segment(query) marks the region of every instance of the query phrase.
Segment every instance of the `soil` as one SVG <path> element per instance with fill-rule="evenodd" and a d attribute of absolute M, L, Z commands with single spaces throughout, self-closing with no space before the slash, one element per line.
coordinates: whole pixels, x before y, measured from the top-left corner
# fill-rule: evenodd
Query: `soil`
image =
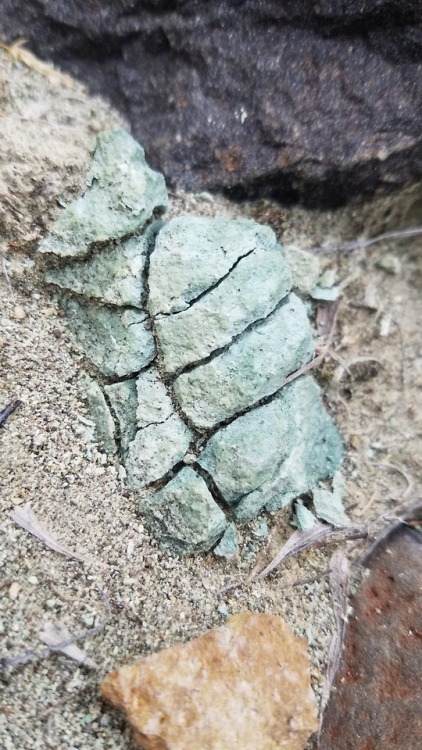
<path fill-rule="evenodd" d="M 81 193 L 95 133 L 122 121 L 105 103 L 90 96 L 80 85 L 12 59 L 8 52 L 0 49 L 0 148 L 3 239 L 0 248 L 0 408 L 16 397 L 23 402 L 0 430 L 1 531 L 0 542 L 0 657 L 10 659 L 42 648 L 39 634 L 45 622 L 63 623 L 75 635 L 104 622 L 104 628 L 78 643 L 99 668 L 90 669 L 57 653 L 4 669 L 0 678 L 0 746 L 8 750 L 31 750 L 53 747 L 57 750 L 131 750 L 134 746 L 125 720 L 99 698 L 98 685 L 110 669 L 157 650 L 191 638 L 224 621 L 226 616 L 244 610 L 275 613 L 285 618 L 295 633 L 308 638 L 312 683 L 318 699 L 321 695 L 334 621 L 327 572 L 331 549 L 308 551 L 288 561 L 271 576 L 218 597 L 218 591 L 232 581 L 246 579 L 254 567 L 262 568 L 292 532 L 289 510 L 267 515 L 270 538 L 259 537 L 259 523 L 243 527 L 240 556 L 229 563 L 211 555 L 176 560 L 161 552 L 144 527 L 137 511 L 137 493 L 128 493 L 120 480 L 117 460 L 104 455 L 93 442 L 90 419 L 77 379 L 85 364 L 67 329 L 60 310 L 43 287 L 35 245 L 51 224 L 59 203 Z M 344 471 L 348 487 L 346 503 L 352 521 L 378 527 L 377 519 L 422 496 L 422 339 L 419 322 L 422 318 L 422 235 L 413 238 L 378 243 L 366 249 L 320 253 L 323 268 L 331 269 L 343 287 L 331 355 L 315 375 L 324 388 L 327 406 L 344 436 L 346 451 Z M 324 214 L 284 208 L 269 202 L 233 204 L 219 196 L 172 194 L 169 216 L 184 213 L 252 217 L 271 224 L 286 246 L 310 247 L 337 243 L 412 223 L 418 194 L 413 187 L 399 196 Z M 84 563 L 49 550 L 44 544 L 14 523 L 10 512 L 26 502 L 61 544 L 87 558 Z M 351 542 L 342 545 L 351 558 L 358 554 L 363 543 Z M 389 270 L 378 266 L 389 258 Z"/>

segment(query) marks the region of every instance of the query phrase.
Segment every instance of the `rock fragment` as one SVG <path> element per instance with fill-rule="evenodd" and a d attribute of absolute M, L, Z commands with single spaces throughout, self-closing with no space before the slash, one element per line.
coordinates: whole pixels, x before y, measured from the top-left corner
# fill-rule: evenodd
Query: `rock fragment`
<path fill-rule="evenodd" d="M 214 554 L 218 557 L 228 559 L 235 557 L 238 553 L 239 549 L 237 528 L 233 522 L 227 528 L 218 544 L 214 550 Z"/>
<path fill-rule="evenodd" d="M 45 275 L 46 282 L 91 298 L 100 300 L 106 304 L 122 306 L 144 307 L 146 300 L 146 295 L 144 274 L 150 247 L 160 222 L 154 222 L 151 229 L 141 236 L 132 238 L 118 245 L 113 245 L 105 248 L 99 253 L 94 254 L 91 258 L 83 261 L 76 261 L 48 271 Z"/>
<path fill-rule="evenodd" d="M 210 361 L 178 376 L 172 386 L 183 411 L 198 428 L 209 428 L 251 406 L 263 398 L 275 393 L 281 386 L 286 376 L 302 366 L 311 359 L 314 351 L 312 334 L 305 307 L 296 295 L 290 294 L 285 301 L 265 320 L 246 332 L 229 347 Z"/>
<path fill-rule="evenodd" d="M 136 739 L 145 750 L 197 750 L 205 748 L 235 750 L 303 750 L 307 738 L 317 727 L 315 701 L 310 684 L 309 667 L 305 641 L 293 635 L 286 623 L 277 615 L 244 612 L 228 619 L 227 623 L 185 644 L 178 645 L 147 657 L 132 665 L 122 667 L 108 675 L 101 687 L 102 696 L 125 711 L 134 730 Z"/>
<path fill-rule="evenodd" d="M 147 166 L 143 149 L 128 133 L 121 129 L 103 131 L 98 137 L 91 167 L 87 176 L 88 189 L 82 197 L 68 205 L 53 225 L 50 235 L 42 241 L 38 249 L 43 253 L 52 253 L 62 257 L 83 258 L 87 253 L 90 245 L 120 239 L 141 229 L 155 211 L 162 212 L 167 206 L 167 194 L 164 177 Z"/>
<path fill-rule="evenodd" d="M 231 271 L 236 262 L 264 244 L 270 246 L 277 242 L 274 233 L 269 227 L 265 227 L 251 220 L 182 216 L 171 220 L 159 233 L 154 250 L 151 256 L 149 309 L 152 315 L 175 313 L 187 309 L 192 302 L 219 282 Z"/>
<path fill-rule="evenodd" d="M 267 317 L 287 294 L 291 286 L 291 274 L 282 249 L 266 231 L 256 231 L 256 249 L 238 261 L 237 265 L 215 286 L 205 293 L 187 309 L 176 314 L 163 316 L 154 320 L 166 371 L 172 373 L 186 366 L 204 359 L 217 350 L 227 346 L 250 325 Z M 242 228 L 239 227 L 239 245 L 242 245 Z M 250 228 L 248 221 L 246 242 L 249 238 Z"/>
<path fill-rule="evenodd" d="M 115 439 L 115 424 L 111 413 L 103 393 L 97 381 L 85 375 L 82 382 L 83 392 L 88 402 L 93 419 L 95 423 L 95 438 L 106 453 L 113 454 L 117 452 L 117 447 Z"/>
<path fill-rule="evenodd" d="M 130 489 L 138 490 L 160 479 L 182 460 L 187 451 L 193 436 L 191 431 L 180 418 L 177 414 L 173 413 L 170 417 L 163 422 L 156 424 L 152 424 L 138 431 L 134 439 L 129 445 L 125 466 L 127 473 L 127 482 Z"/>
<path fill-rule="evenodd" d="M 308 491 L 318 483 L 319 479 L 332 475 L 341 463 L 343 451 L 342 443 L 336 427 L 322 406 L 320 388 L 310 376 L 304 376 L 282 389 L 270 403 L 252 410 L 216 432 L 211 438 L 197 462 L 210 474 L 226 501 L 232 505 L 236 519 L 243 522 L 251 520 L 264 508 L 274 510 L 283 506 L 299 495 Z"/>
<path fill-rule="evenodd" d="M 316 515 L 321 519 L 337 527 L 347 526 L 351 523 L 345 511 L 343 504 L 343 498 L 346 489 L 344 480 L 340 471 L 336 471 L 333 477 L 332 488 L 332 492 L 323 487 L 315 487 L 312 489 L 313 501 Z"/>
<path fill-rule="evenodd" d="M 224 532 L 227 526 L 227 521 L 223 512 L 218 506 L 210 493 L 204 480 L 190 467 L 185 467 L 166 485 L 152 496 L 141 500 L 139 510 L 145 523 L 160 541 L 160 546 L 175 555 L 182 555 L 207 551 L 212 547 Z"/>
<path fill-rule="evenodd" d="M 137 423 L 140 428 L 146 427 L 151 424 L 165 421 L 174 411 L 172 403 L 165 386 L 159 375 L 158 369 L 152 367 L 139 375 L 136 382 L 137 394 L 137 408 L 136 413 Z"/>
<path fill-rule="evenodd" d="M 153 338 L 146 313 L 130 309 L 120 310 L 94 304 L 86 304 L 76 299 L 65 296 L 60 299 L 60 303 L 66 313 L 69 327 L 82 347 L 87 358 L 93 362 L 103 375 L 121 377 L 138 371 L 147 366 L 155 356 L 156 352 Z"/>

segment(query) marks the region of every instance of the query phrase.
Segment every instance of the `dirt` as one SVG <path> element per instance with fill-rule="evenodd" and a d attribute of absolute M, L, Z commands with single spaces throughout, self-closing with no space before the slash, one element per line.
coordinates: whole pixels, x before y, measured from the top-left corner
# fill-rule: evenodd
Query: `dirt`
<path fill-rule="evenodd" d="M 122 122 L 110 108 L 80 87 L 14 61 L 6 51 L 0 50 L 0 148 L 3 239 L 0 248 L 0 409 L 17 396 L 23 403 L 0 429 L 1 526 L 0 530 L 0 656 L 11 659 L 42 648 L 39 634 L 44 622 L 63 622 L 74 635 L 104 622 L 102 630 L 78 643 L 99 667 L 91 670 L 57 653 L 3 670 L 0 679 L 0 746 L 8 750 L 30 750 L 53 747 L 57 750 L 129 750 L 134 747 L 124 720 L 98 697 L 98 684 L 112 667 L 195 636 L 243 609 L 281 614 L 297 634 L 307 637 L 312 665 L 312 682 L 317 698 L 321 695 L 334 620 L 326 571 L 332 550 L 307 552 L 289 561 L 268 578 L 217 597 L 218 591 L 233 580 L 245 579 L 255 566 L 264 566 L 292 531 L 287 510 L 268 515 L 270 539 L 257 536 L 258 524 L 243 528 L 240 557 L 228 563 L 212 556 L 174 560 L 161 552 L 148 534 L 137 511 L 137 493 L 128 493 L 120 480 L 118 462 L 101 453 L 90 437 L 89 415 L 77 382 L 84 363 L 68 332 L 60 310 L 42 286 L 35 248 L 38 240 L 47 230 L 61 202 L 81 192 L 95 132 Z M 348 487 L 346 502 L 352 521 L 369 524 L 422 495 L 422 339 L 419 322 L 422 318 L 422 235 L 411 239 L 379 243 L 367 249 L 320 254 L 323 266 L 334 270 L 337 280 L 344 285 L 330 357 L 315 375 L 325 390 L 327 406 L 343 433 L 346 449 L 344 471 Z M 284 244 L 306 247 L 349 240 L 413 222 L 417 194 L 413 188 L 400 196 L 328 214 L 282 208 L 272 203 L 232 204 L 219 196 L 172 194 L 169 216 L 184 213 L 254 217 L 273 226 Z M 86 557 L 86 563 L 60 556 L 18 526 L 11 520 L 12 509 L 27 503 L 60 543 Z M 343 548 L 353 558 L 363 543 L 349 542 Z M 388 255 L 392 273 L 379 267 Z"/>

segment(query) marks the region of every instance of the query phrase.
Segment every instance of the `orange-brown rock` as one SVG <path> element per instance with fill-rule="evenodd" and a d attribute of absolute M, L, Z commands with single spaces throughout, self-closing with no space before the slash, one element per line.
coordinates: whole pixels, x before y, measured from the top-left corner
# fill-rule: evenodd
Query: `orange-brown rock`
<path fill-rule="evenodd" d="M 294 636 L 284 620 L 275 615 L 244 612 L 229 618 L 226 624 L 189 642 L 149 656 L 130 666 L 125 666 L 109 674 L 101 687 L 102 696 L 126 712 L 140 746 L 147 750 L 302 750 L 308 737 L 317 727 L 315 701 L 310 685 L 309 668 L 305 640 Z"/>

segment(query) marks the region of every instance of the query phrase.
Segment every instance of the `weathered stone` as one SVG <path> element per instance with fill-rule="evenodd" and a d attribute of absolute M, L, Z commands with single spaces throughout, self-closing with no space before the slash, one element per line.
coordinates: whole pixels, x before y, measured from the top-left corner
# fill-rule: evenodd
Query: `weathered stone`
<path fill-rule="evenodd" d="M 341 527 L 350 524 L 350 520 L 347 515 L 343 506 L 343 499 L 346 489 L 343 477 L 340 471 L 336 471 L 333 478 L 332 487 L 332 492 L 323 487 L 315 487 L 312 489 L 313 501 L 316 515 L 321 519 L 337 527 Z"/>
<path fill-rule="evenodd" d="M 208 551 L 224 532 L 227 526 L 227 521 L 224 514 L 211 495 L 204 480 L 190 467 L 185 467 L 179 471 L 173 479 L 154 495 L 141 500 L 139 510 L 145 523 L 160 541 L 160 546 L 174 555 L 183 555 Z"/>
<path fill-rule="evenodd" d="M 60 303 L 66 313 L 68 324 L 85 353 L 86 357 L 94 363 L 103 375 L 121 377 L 138 371 L 147 366 L 155 356 L 155 346 L 146 313 L 128 309 L 122 311 L 107 307 L 94 304 L 85 304 L 73 298 L 61 297 Z"/>
<path fill-rule="evenodd" d="M 251 324 L 266 318 L 289 292 L 291 285 L 291 275 L 281 247 L 275 243 L 275 237 L 264 231 L 256 230 L 256 249 L 238 261 L 233 270 L 208 292 L 203 295 L 186 310 L 175 314 L 156 319 L 155 324 L 166 371 L 173 372 L 190 364 L 201 361 L 217 350 L 228 345 Z M 242 246 L 242 228 L 239 227 L 238 243 Z M 250 235 L 250 229 L 248 225 L 246 235 Z"/>
<path fill-rule="evenodd" d="M 119 245 L 114 245 L 105 248 L 99 253 L 94 254 L 92 258 L 81 261 L 75 261 L 55 269 L 48 270 L 45 276 L 46 282 L 88 297 L 99 299 L 104 303 L 121 306 L 143 307 L 146 303 L 144 277 L 150 247 L 162 222 L 155 222 L 143 235 L 129 239 Z"/>
<path fill-rule="evenodd" d="M 295 517 L 296 523 L 298 530 L 303 531 L 309 531 L 318 523 L 316 518 L 314 514 L 305 506 L 299 502 L 295 504 Z"/>
<path fill-rule="evenodd" d="M 400 514 L 410 525 L 400 521 L 376 544 L 365 563 L 369 569 L 362 585 L 351 600 L 351 615 L 347 626 L 339 665 L 324 714 L 318 746 L 321 750 L 381 750 L 420 750 L 422 733 L 422 650 L 421 646 L 422 624 L 422 601 L 421 592 L 422 570 L 422 506 L 414 512 Z"/>
<path fill-rule="evenodd" d="M 229 618 L 225 624 L 185 644 L 181 644 L 147 657 L 132 665 L 122 667 L 108 675 L 101 687 L 102 696 L 125 711 L 140 745 L 147 750 L 263 750 L 303 750 L 307 738 L 317 727 L 315 700 L 311 689 L 305 640 L 294 636 L 285 621 L 277 615 L 244 612 Z"/>
<path fill-rule="evenodd" d="M 111 413 L 104 396 L 103 392 L 97 382 L 85 374 L 83 378 L 83 392 L 88 402 L 92 417 L 95 423 L 95 437 L 101 447 L 106 453 L 113 454 L 117 452 L 117 447 L 115 439 L 115 424 Z"/>
<path fill-rule="evenodd" d="M 152 424 L 138 431 L 134 439 L 129 446 L 126 460 L 127 482 L 130 489 L 138 490 L 160 479 L 182 460 L 188 448 L 193 436 L 189 429 L 177 414 L 172 414 L 166 421 L 156 424 Z"/>
<path fill-rule="evenodd" d="M 104 132 L 99 135 L 91 167 L 87 176 L 88 189 L 82 197 L 68 205 L 53 225 L 50 235 L 40 243 L 38 250 L 44 253 L 53 253 L 62 257 L 85 257 L 91 244 L 105 242 L 122 238 L 142 228 L 155 211 L 162 212 L 167 206 L 167 193 L 163 176 L 149 168 L 146 163 L 143 149 L 126 131 L 118 129 Z"/>
<path fill-rule="evenodd" d="M 173 383 L 174 391 L 184 413 L 200 428 L 209 428 L 277 391 L 287 375 L 299 368 L 312 358 L 313 344 L 312 333 L 304 305 L 294 294 L 290 294 L 284 303 L 275 310 L 266 320 L 247 331 L 227 349 L 207 363 L 179 376 Z"/>
<path fill-rule="evenodd" d="M 276 244 L 276 239 L 272 230 L 251 220 L 182 216 L 172 220 L 160 231 L 151 257 L 149 287 L 150 291 L 149 308 L 152 315 L 172 313 L 187 309 L 194 300 L 222 280 L 232 269 L 239 260 L 261 246 L 272 246 Z"/>
<path fill-rule="evenodd" d="M 227 528 L 218 544 L 214 550 L 214 554 L 218 557 L 229 559 L 237 555 L 239 551 L 238 536 L 237 528 L 233 522 Z"/>
<path fill-rule="evenodd" d="M 124 454 L 130 443 L 135 437 L 137 430 L 136 412 L 137 406 L 137 394 L 136 381 L 131 379 L 103 387 L 109 399 L 113 411 L 118 421 L 120 436 L 120 447 Z"/>
<path fill-rule="evenodd" d="M 137 423 L 140 428 L 146 427 L 151 424 L 165 421 L 174 411 L 172 403 L 165 386 L 163 382 L 160 378 L 159 373 L 155 367 L 152 367 L 139 375 L 136 382 L 138 403 L 136 413 Z"/>
<path fill-rule="evenodd" d="M 0 21 L 0 38 L 12 41 L 23 37 L 29 40 L 30 49 L 79 76 L 94 91 L 112 99 L 130 121 L 134 133 L 144 145 L 151 163 L 164 171 L 172 184 L 192 190 L 227 189 L 235 195 L 272 194 L 281 200 L 306 202 L 310 206 L 336 206 L 356 196 L 368 194 L 379 186 L 390 189 L 422 178 L 421 81 L 422 41 L 420 1 L 412 0 L 367 0 L 361 3 L 336 0 L 243 1 L 223 0 L 200 3 L 196 0 L 145 2 L 102 0 L 100 14 L 94 1 L 68 3 L 63 0 L 3 0 Z"/>
<path fill-rule="evenodd" d="M 304 376 L 282 389 L 269 404 L 252 410 L 218 431 L 209 441 L 198 462 L 211 476 L 227 502 L 233 505 L 233 511 L 237 519 L 243 522 L 254 518 L 264 507 L 273 510 L 283 506 L 299 495 L 310 490 L 321 479 L 331 475 L 340 466 L 343 450 L 341 440 L 335 425 L 322 407 L 320 389 L 311 376 Z"/>
<path fill-rule="evenodd" d="M 317 256 L 298 248 L 292 247 L 286 248 L 285 253 L 286 260 L 290 268 L 292 275 L 292 286 L 294 290 L 302 294 L 310 294 L 311 290 L 316 286 L 320 273 L 320 262 Z"/>

